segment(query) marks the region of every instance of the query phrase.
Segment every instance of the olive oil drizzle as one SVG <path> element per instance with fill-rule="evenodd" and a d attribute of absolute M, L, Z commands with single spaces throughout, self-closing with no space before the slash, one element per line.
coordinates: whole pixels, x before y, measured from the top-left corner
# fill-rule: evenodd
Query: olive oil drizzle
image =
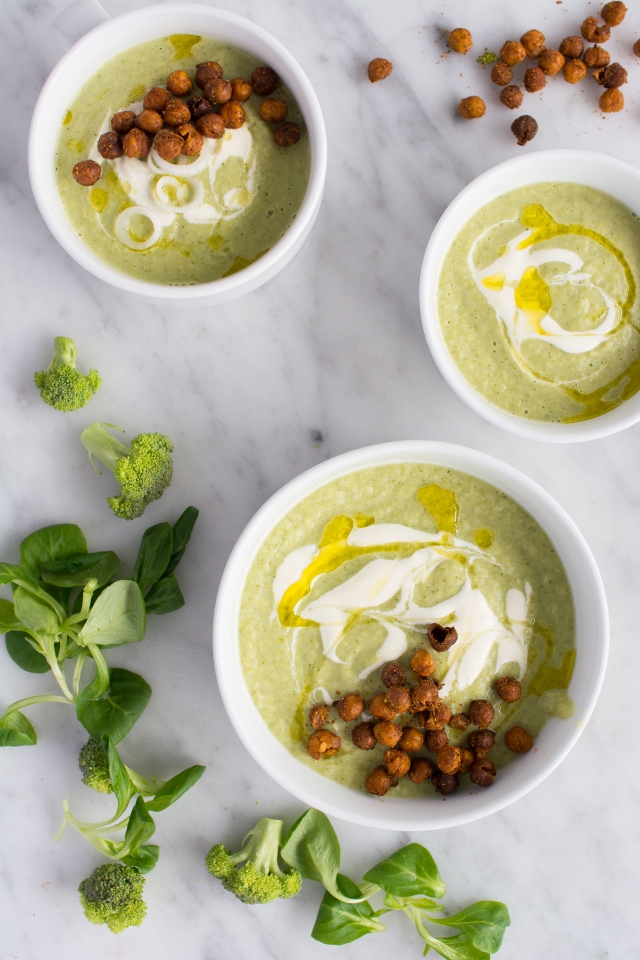
<path fill-rule="evenodd" d="M 436 484 L 430 484 L 420 488 L 417 492 L 417 498 L 433 518 L 438 530 L 447 532 L 454 535 L 457 531 L 459 512 L 459 506 L 453 491 L 443 488 Z"/>
<path fill-rule="evenodd" d="M 183 34 L 169 36 L 168 38 L 174 49 L 174 59 L 178 60 L 192 56 L 193 47 L 202 40 L 201 36 Z"/>

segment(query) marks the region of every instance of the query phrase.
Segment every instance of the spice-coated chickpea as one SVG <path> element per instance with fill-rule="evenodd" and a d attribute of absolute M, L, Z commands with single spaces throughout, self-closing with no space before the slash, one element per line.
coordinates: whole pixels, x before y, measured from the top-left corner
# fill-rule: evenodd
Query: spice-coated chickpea
<path fill-rule="evenodd" d="M 489 730 L 477 730 L 468 735 L 467 741 L 468 747 L 473 750 L 476 758 L 480 759 L 486 756 L 491 750 L 495 744 L 495 735 L 493 731 Z"/>
<path fill-rule="evenodd" d="M 135 125 L 148 134 L 154 135 L 163 127 L 163 118 L 157 111 L 149 109 L 144 109 L 136 118 Z"/>
<path fill-rule="evenodd" d="M 232 86 L 230 81 L 220 78 L 216 78 L 207 82 L 204 88 L 204 92 L 205 96 L 211 103 L 215 105 L 228 103 L 231 99 L 232 95 Z"/>
<path fill-rule="evenodd" d="M 286 148 L 294 145 L 301 139 L 301 131 L 299 126 L 295 122 L 286 121 L 278 126 L 274 132 L 274 140 L 278 146 Z"/>
<path fill-rule="evenodd" d="M 224 135 L 225 129 L 225 125 L 223 120 L 218 113 L 209 113 L 198 118 L 195 125 L 197 130 L 205 137 L 209 138 L 218 139 Z"/>
<path fill-rule="evenodd" d="M 314 760 L 318 760 L 334 756 L 341 749 L 341 739 L 337 734 L 325 729 L 321 729 L 313 732 L 308 739 L 307 744 L 307 751 Z"/>
<path fill-rule="evenodd" d="M 371 773 L 365 782 L 366 789 L 375 796 L 383 796 L 396 784 L 394 779 L 384 766 L 377 766 Z"/>
<path fill-rule="evenodd" d="M 203 96 L 199 94 L 196 94 L 186 102 L 190 110 L 191 116 L 194 121 L 207 114 L 212 113 L 212 107 L 209 101 Z"/>
<path fill-rule="evenodd" d="M 495 685 L 496 692 L 503 701 L 509 703 L 517 702 L 521 698 L 522 692 L 522 686 L 519 680 L 511 676 L 504 676 L 497 679 Z"/>
<path fill-rule="evenodd" d="M 599 26 L 597 17 L 590 16 L 585 19 L 581 25 L 581 34 L 584 39 L 591 43 L 606 43 L 610 38 L 611 33 L 610 26 L 606 24 Z"/>
<path fill-rule="evenodd" d="M 390 687 L 384 696 L 386 701 L 395 709 L 397 714 L 404 713 L 408 711 L 412 705 L 412 699 L 409 692 L 405 687 Z"/>
<path fill-rule="evenodd" d="M 416 728 L 411 726 L 407 726 L 403 728 L 402 735 L 398 743 L 399 747 L 408 752 L 416 752 L 423 748 L 424 744 L 424 736 L 422 732 Z"/>
<path fill-rule="evenodd" d="M 424 745 L 427 750 L 432 753 L 437 753 L 448 744 L 448 735 L 444 729 L 440 729 L 436 730 L 429 730 L 424 736 Z"/>
<path fill-rule="evenodd" d="M 500 57 L 503 62 L 509 66 L 514 66 L 522 62 L 526 56 L 526 51 L 524 46 L 521 42 L 510 40 L 505 42 L 500 51 Z"/>
<path fill-rule="evenodd" d="M 494 718 L 495 711 L 492 705 L 488 700 L 479 699 L 471 701 L 468 712 L 472 723 L 481 729 L 489 728 Z"/>
<path fill-rule="evenodd" d="M 103 134 L 99 137 L 97 145 L 98 151 L 103 158 L 108 159 L 115 159 L 123 156 L 123 149 L 120 138 L 115 132 L 108 132 Z"/>
<path fill-rule="evenodd" d="M 461 747 L 461 764 L 458 773 L 462 774 L 468 772 L 476 759 L 476 756 L 472 750 L 466 747 Z"/>
<path fill-rule="evenodd" d="M 178 99 L 171 99 L 163 113 L 163 117 L 165 122 L 168 126 L 175 127 L 188 122 L 192 119 L 190 110 L 186 103 Z"/>
<path fill-rule="evenodd" d="M 122 136 L 127 133 L 133 128 L 136 118 L 136 114 L 132 111 L 120 111 L 113 115 L 111 122 L 112 131 Z"/>
<path fill-rule="evenodd" d="M 386 78 L 392 73 L 393 67 L 392 63 L 388 60 L 383 58 L 374 58 L 368 65 L 367 70 L 368 76 L 371 83 L 377 82 Z"/>
<path fill-rule="evenodd" d="M 603 76 L 604 86 L 608 88 L 620 87 L 627 82 L 628 75 L 626 69 L 621 64 L 614 62 L 605 68 Z"/>
<path fill-rule="evenodd" d="M 529 733 L 523 728 L 519 726 L 514 726 L 508 730 L 505 736 L 505 744 L 510 751 L 517 753 L 524 753 L 529 751 L 533 744 L 533 739 Z"/>
<path fill-rule="evenodd" d="M 449 744 L 438 751 L 436 758 L 436 764 L 439 770 L 446 774 L 454 774 L 458 772 L 461 766 L 462 754 L 461 749 L 455 746 Z"/>
<path fill-rule="evenodd" d="M 581 37 L 574 34 L 563 39 L 559 47 L 559 50 L 566 59 L 574 59 L 580 57 L 584 50 L 584 43 Z"/>
<path fill-rule="evenodd" d="M 325 725 L 329 718 L 329 706 L 323 703 L 318 703 L 311 706 L 309 713 L 309 722 L 314 729 L 319 729 Z"/>
<path fill-rule="evenodd" d="M 568 60 L 563 67 L 563 75 L 566 82 L 573 84 L 579 82 L 584 79 L 587 74 L 587 68 L 583 61 L 579 60 Z"/>
<path fill-rule="evenodd" d="M 412 762 L 406 752 L 403 749 L 391 748 L 385 751 L 383 758 L 383 763 L 389 773 L 394 777 L 398 779 L 406 775 L 409 771 Z"/>
<path fill-rule="evenodd" d="M 432 648 L 438 652 L 443 652 L 447 650 L 457 641 L 458 637 L 457 630 L 452 626 L 445 627 L 437 623 L 433 623 L 428 626 L 427 636 Z M 479 98 L 466 98 L 469 99 L 481 99 Z M 484 102 L 483 105 L 483 114 L 484 112 Z"/>
<path fill-rule="evenodd" d="M 448 706 L 443 702 L 438 702 L 431 707 L 420 714 L 422 726 L 427 730 L 438 730 L 446 726 L 451 718 L 451 712 Z"/>
<path fill-rule="evenodd" d="M 636 56 L 640 57 L 640 39 L 639 39 L 637 40 L 636 40 L 633 46 L 633 51 Z"/>
<path fill-rule="evenodd" d="M 286 102 L 278 98 L 265 98 L 260 105 L 259 110 L 260 117 L 266 122 L 273 123 L 281 123 L 286 119 L 288 108 Z"/>
<path fill-rule="evenodd" d="M 169 161 L 176 159 L 182 151 L 184 144 L 184 140 L 175 130 L 162 129 L 156 136 L 153 143 L 154 149 L 162 159 Z"/>
<path fill-rule="evenodd" d="M 391 747 L 395 747 L 399 742 L 402 736 L 402 728 L 398 725 L 390 721 L 385 720 L 374 725 L 373 732 L 374 736 L 378 742 L 384 746 Z"/>
<path fill-rule="evenodd" d="M 165 89 L 157 86 L 150 89 L 145 96 L 143 102 L 143 108 L 153 110 L 162 113 L 172 98 L 170 93 Z"/>
<path fill-rule="evenodd" d="M 432 776 L 433 770 L 432 764 L 426 758 L 418 757 L 412 760 L 408 776 L 411 781 L 417 784 L 423 783 Z"/>
<path fill-rule="evenodd" d="M 545 48 L 545 38 L 544 34 L 537 30 L 533 29 L 526 32 L 519 40 L 525 49 L 526 55 L 529 59 L 537 59 Z"/>
<path fill-rule="evenodd" d="M 265 66 L 261 66 L 254 69 L 251 76 L 251 81 L 253 90 L 257 95 L 262 97 L 267 96 L 274 92 L 278 85 L 279 79 L 275 71 L 269 67 Z"/>
<path fill-rule="evenodd" d="M 513 77 L 513 72 L 510 67 L 500 61 L 495 63 L 491 72 L 491 81 L 500 86 L 505 86 L 510 83 Z"/>
<path fill-rule="evenodd" d="M 413 688 L 411 692 L 411 706 L 412 710 L 419 712 L 437 702 L 439 698 L 439 694 L 438 689 L 434 681 L 429 676 L 419 681 Z"/>
<path fill-rule="evenodd" d="M 553 76 L 560 72 L 564 65 L 565 59 L 563 55 L 557 50 L 547 49 L 541 55 L 538 62 L 540 68 L 546 76 Z"/>
<path fill-rule="evenodd" d="M 192 87 L 192 83 L 190 78 L 186 71 L 182 70 L 175 70 L 168 77 L 166 83 L 167 90 L 176 97 L 185 95 L 191 91 Z"/>
<path fill-rule="evenodd" d="M 470 719 L 465 714 L 461 713 L 453 716 L 450 718 L 448 725 L 456 729 L 466 730 L 470 724 Z"/>
<path fill-rule="evenodd" d="M 516 85 L 510 85 L 503 88 L 499 98 L 501 103 L 511 109 L 517 109 L 522 105 L 523 99 L 523 94 L 521 89 Z"/>
<path fill-rule="evenodd" d="M 393 662 L 389 662 L 382 668 L 381 675 L 381 682 L 387 687 L 400 686 L 404 686 L 406 682 L 406 675 L 405 671 L 400 664 Z"/>
<path fill-rule="evenodd" d="M 426 649 L 417 649 L 413 655 L 410 662 L 411 668 L 416 675 L 425 678 L 430 676 L 435 670 L 435 664 L 432 656 Z"/>
<path fill-rule="evenodd" d="M 448 47 L 454 52 L 461 54 L 466 54 L 471 48 L 473 43 L 472 36 L 469 30 L 465 28 L 456 28 L 449 33 L 447 40 Z"/>
<path fill-rule="evenodd" d="M 537 92 L 545 87 L 546 83 L 546 78 L 542 70 L 537 66 L 526 69 L 524 76 L 524 84 L 526 91 L 532 93 Z"/>
<path fill-rule="evenodd" d="M 457 775 L 444 773 L 437 768 L 432 775 L 432 782 L 436 791 L 444 796 L 450 795 L 458 789 L 459 783 Z"/>
<path fill-rule="evenodd" d="M 480 118 L 484 115 L 486 108 L 484 101 L 477 95 L 461 99 L 459 106 L 459 114 L 466 120 Z"/>
<path fill-rule="evenodd" d="M 398 712 L 395 708 L 386 698 L 386 694 L 376 694 L 369 703 L 368 712 L 375 718 L 383 720 L 394 720 Z"/>
<path fill-rule="evenodd" d="M 523 115 L 515 119 L 511 126 L 511 130 L 516 138 L 518 145 L 522 146 L 529 142 L 534 138 L 538 131 L 538 125 L 536 120 L 529 115 Z"/>
<path fill-rule="evenodd" d="M 336 704 L 336 708 L 339 715 L 344 722 L 351 722 L 357 719 L 364 710 L 364 701 L 357 693 L 349 693 Z"/>
<path fill-rule="evenodd" d="M 469 773 L 469 777 L 472 782 L 478 786 L 487 787 L 492 785 L 497 772 L 495 766 L 491 760 L 487 758 L 475 760 L 470 769 Z"/>
<path fill-rule="evenodd" d="M 369 721 L 358 724 L 353 730 L 351 735 L 353 744 L 360 749 L 367 750 L 373 749 L 378 743 L 374 735 L 374 724 Z"/>
<path fill-rule="evenodd" d="M 197 86 L 203 89 L 209 80 L 215 79 L 223 77 L 223 70 L 219 63 L 212 61 L 208 61 L 200 64 L 196 65 L 195 81 Z"/>
<path fill-rule="evenodd" d="M 585 50 L 583 59 L 586 66 L 590 69 L 596 69 L 600 67 L 606 67 L 610 62 L 610 54 L 606 49 L 597 45 L 595 45 Z"/>
<path fill-rule="evenodd" d="M 122 139 L 122 142 L 124 154 L 130 158 L 143 158 L 147 156 L 151 146 L 149 138 L 145 132 L 134 126 Z"/>
<path fill-rule="evenodd" d="M 599 100 L 599 106 L 603 112 L 620 112 L 624 107 L 624 97 L 619 88 L 612 88 L 604 91 Z"/>
<path fill-rule="evenodd" d="M 101 175 L 101 166 L 96 162 L 92 160 L 84 160 L 74 165 L 72 172 L 74 178 L 80 185 L 87 186 L 91 186 L 97 182 Z"/>
<path fill-rule="evenodd" d="M 607 25 L 612 26 L 617 26 L 622 22 L 627 12 L 627 8 L 621 0 L 614 0 L 605 4 L 601 12 L 601 16 Z"/>
<path fill-rule="evenodd" d="M 220 108 L 219 115 L 223 120 L 225 127 L 231 129 L 237 129 L 243 126 L 246 121 L 246 115 L 244 109 L 239 103 L 231 102 L 226 102 Z"/>
<path fill-rule="evenodd" d="M 253 92 L 253 87 L 248 81 L 243 78 L 235 78 L 231 81 L 232 89 L 232 100 L 235 102 L 246 102 L 250 97 Z"/>

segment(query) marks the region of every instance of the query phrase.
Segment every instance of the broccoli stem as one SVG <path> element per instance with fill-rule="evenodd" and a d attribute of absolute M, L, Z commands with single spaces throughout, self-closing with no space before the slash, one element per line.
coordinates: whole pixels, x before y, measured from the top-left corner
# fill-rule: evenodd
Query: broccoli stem
<path fill-rule="evenodd" d="M 245 837 L 243 843 L 251 836 L 251 840 L 238 853 L 230 855 L 230 860 L 236 865 L 245 861 L 253 861 L 257 870 L 266 874 L 273 873 L 282 879 L 285 875 L 278 864 L 278 854 L 281 842 L 283 824 L 281 820 L 261 818 L 253 829 Z"/>
<path fill-rule="evenodd" d="M 100 473 L 95 464 L 94 458 L 96 458 L 113 473 L 119 460 L 123 457 L 130 455 L 131 449 L 107 432 L 106 427 L 123 431 L 120 427 L 106 423 L 94 422 L 84 430 L 81 436 L 81 442 L 88 451 L 92 463 L 97 472 Z"/>
<path fill-rule="evenodd" d="M 71 363 L 75 364 L 77 357 L 77 350 L 72 339 L 65 337 L 55 337 L 54 342 L 54 356 L 49 366 L 48 370 L 53 370 L 60 366 Z"/>

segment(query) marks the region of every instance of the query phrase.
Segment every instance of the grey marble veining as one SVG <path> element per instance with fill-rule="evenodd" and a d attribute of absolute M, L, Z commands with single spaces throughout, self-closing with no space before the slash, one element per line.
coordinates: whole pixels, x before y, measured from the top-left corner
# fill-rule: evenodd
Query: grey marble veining
<path fill-rule="evenodd" d="M 640 798 L 635 701 L 640 666 L 638 576 L 640 426 L 601 442 L 563 447 L 531 443 L 506 435 L 475 416 L 448 390 L 430 358 L 420 326 L 417 286 L 423 251 L 438 216 L 465 183 L 495 163 L 519 153 L 508 127 L 513 116 L 497 103 L 498 90 L 471 57 L 446 57 L 440 29 L 469 26 L 479 52 L 538 26 L 557 45 L 597 4 L 532 0 L 526 5 L 497 0 L 435 2 L 220 0 L 221 5 L 253 19 L 280 38 L 305 68 L 319 95 L 329 134 L 329 171 L 323 208 L 307 246 L 277 278 L 251 296 L 217 308 L 187 311 L 147 306 L 119 294 L 80 269 L 53 240 L 34 205 L 25 168 L 29 115 L 41 85 L 62 51 L 45 22 L 54 5 L 42 0 L 6 0 L 2 8 L 3 157 L 2 358 L 1 557 L 12 560 L 22 536 L 41 525 L 70 519 L 84 527 L 91 549 L 114 548 L 130 566 L 144 525 L 176 516 L 189 502 L 201 507 L 201 516 L 179 576 L 188 603 L 181 612 L 151 621 L 144 645 L 119 651 L 112 661 L 142 673 L 154 687 L 154 698 L 122 753 L 131 766 L 163 777 L 192 762 L 207 763 L 207 774 L 193 792 L 157 818 L 161 860 L 146 884 L 149 915 L 143 927 L 117 937 L 84 921 L 74 890 L 101 857 L 69 830 L 58 845 L 52 840 L 66 795 L 82 814 L 98 810 L 99 800 L 78 782 L 76 757 L 83 733 L 63 706 L 45 705 L 29 713 L 40 732 L 39 746 L 1 751 L 2 960 L 77 960 L 119 957 L 129 960 L 234 960 L 322 958 L 330 952 L 309 938 L 321 890 L 307 882 L 297 900 L 248 909 L 227 894 L 204 870 L 203 855 L 216 839 L 235 841 L 263 814 L 293 819 L 302 808 L 259 769 L 235 737 L 219 700 L 211 656 L 211 620 L 217 584 L 230 549 L 253 512 L 283 483 L 326 457 L 373 442 L 414 437 L 466 443 L 502 458 L 539 481 L 572 514 L 600 564 L 610 604 L 613 636 L 609 668 L 598 706 L 579 743 L 557 771 L 528 796 L 499 814 L 461 828 L 412 837 L 429 845 L 449 886 L 451 910 L 483 896 L 508 902 L 513 922 L 500 955 L 505 960 L 626 960 L 637 954 L 638 804 Z M 605 151 L 633 163 L 639 148 L 640 65 L 630 50 L 640 31 L 640 13 L 632 9 L 608 47 L 630 70 L 625 112 L 603 118 L 592 79 L 571 87 L 558 78 L 525 102 L 541 129 L 531 149 L 575 147 Z M 176 442 L 175 482 L 143 519 L 129 524 L 115 520 L 104 502 L 114 485 L 93 473 L 77 437 L 90 418 L 122 423 L 130 434 L 159 429 Z M 47 365 L 55 334 L 73 336 L 83 363 L 98 367 L 105 383 L 87 410 L 64 416 L 42 404 L 32 384 L 33 371 Z M 356 878 L 373 862 L 410 838 L 338 823 L 345 872 Z M 396 917 L 387 932 L 339 949 L 345 960 L 421 956 L 417 935 Z M 21 673 L 1 650 L 3 703 L 48 687 L 49 679 Z M 483 121 L 467 124 L 455 116 L 456 100 L 476 91 L 491 105 Z M 365 76 L 366 63 L 384 55 L 396 64 L 391 80 L 371 86 Z M 112 15 L 144 5 L 136 0 L 102 0 Z"/>

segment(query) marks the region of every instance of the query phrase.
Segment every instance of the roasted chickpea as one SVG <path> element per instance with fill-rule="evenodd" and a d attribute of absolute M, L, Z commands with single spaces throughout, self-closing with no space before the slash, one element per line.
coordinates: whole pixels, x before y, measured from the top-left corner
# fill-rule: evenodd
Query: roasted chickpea
<path fill-rule="evenodd" d="M 411 709 L 415 712 L 420 712 L 426 708 L 436 703 L 439 698 L 438 689 L 432 678 L 428 677 L 419 681 L 413 688 L 411 692 Z"/>
<path fill-rule="evenodd" d="M 416 758 L 412 759 L 408 776 L 411 781 L 417 784 L 423 783 L 433 775 L 433 766 L 426 758 L 420 757 Z"/>
<path fill-rule="evenodd" d="M 191 120 L 191 113 L 189 108 L 185 102 L 177 99 L 172 99 L 163 112 L 163 117 L 166 124 L 171 127 L 176 127 Z"/>
<path fill-rule="evenodd" d="M 508 676 L 504 676 L 497 679 L 495 684 L 495 688 L 498 695 L 504 702 L 511 703 L 520 700 L 522 693 L 522 686 L 519 680 L 514 677 Z"/>
<path fill-rule="evenodd" d="M 553 76 L 560 72 L 564 65 L 565 60 L 563 55 L 558 50 L 548 49 L 541 54 L 538 62 L 540 68 L 545 75 L 549 76 Z"/>
<path fill-rule="evenodd" d="M 411 765 L 411 761 L 408 755 L 403 749 L 392 748 L 385 751 L 383 758 L 383 763 L 389 773 L 394 777 L 399 779 L 408 773 Z"/>
<path fill-rule="evenodd" d="M 151 135 L 155 135 L 163 127 L 163 117 L 156 110 L 144 109 L 136 118 L 135 125 L 145 132 Z"/>
<path fill-rule="evenodd" d="M 581 26 L 581 34 L 584 39 L 591 43 L 602 43 L 606 42 L 610 39 L 611 31 L 609 24 L 599 25 L 597 17 L 591 16 L 585 19 Z"/>
<path fill-rule="evenodd" d="M 283 100 L 276 98 L 265 98 L 260 105 L 259 110 L 259 114 L 264 121 L 271 123 L 282 123 L 286 118 L 288 110 L 287 104 Z"/>
<path fill-rule="evenodd" d="M 447 745 L 438 751 L 436 758 L 436 764 L 439 770 L 446 774 L 454 774 L 458 772 L 460 768 L 462 759 L 462 753 L 460 748 L 452 745 Z"/>
<path fill-rule="evenodd" d="M 495 743 L 495 735 L 493 731 L 489 730 L 477 730 L 468 735 L 467 741 L 468 747 L 473 750 L 476 758 L 481 759 L 487 755 L 492 750 Z"/>
<path fill-rule="evenodd" d="M 469 711 L 469 715 L 471 722 L 481 729 L 489 728 L 495 716 L 495 711 L 491 703 L 487 700 L 474 700 L 470 702 Z"/>
<path fill-rule="evenodd" d="M 399 742 L 402 736 L 402 728 L 398 725 L 390 721 L 386 720 L 378 723 L 373 727 L 373 733 L 376 740 L 381 744 L 388 747 L 395 747 Z"/>
<path fill-rule="evenodd" d="M 96 162 L 92 160 L 83 160 L 73 166 L 72 174 L 77 183 L 84 186 L 91 186 L 97 182 L 101 175 L 101 166 Z"/>
<path fill-rule="evenodd" d="M 368 712 L 374 717 L 383 720 L 393 720 L 397 716 L 398 712 L 394 706 L 386 698 L 386 694 L 377 694 L 369 701 Z"/>
<path fill-rule="evenodd" d="M 511 109 L 515 109 L 520 107 L 523 101 L 523 94 L 521 89 L 516 85 L 510 85 L 503 88 L 499 98 L 501 103 Z"/>
<path fill-rule="evenodd" d="M 585 65 L 590 69 L 596 69 L 602 67 L 606 67 L 610 62 L 610 55 L 607 50 L 597 45 L 587 48 L 583 58 Z"/>
<path fill-rule="evenodd" d="M 274 92 L 278 85 L 279 79 L 275 71 L 266 66 L 261 66 L 254 69 L 251 76 L 251 81 L 254 92 L 260 97 L 268 96 Z"/>
<path fill-rule="evenodd" d="M 523 728 L 516 725 L 508 730 L 505 736 L 505 744 L 510 751 L 517 753 L 524 753 L 529 751 L 533 744 L 533 739 L 529 733 Z"/>
<path fill-rule="evenodd" d="M 357 748 L 365 750 L 371 750 L 378 744 L 373 732 L 374 726 L 372 722 L 368 721 L 358 724 L 352 731 L 352 741 Z"/>
<path fill-rule="evenodd" d="M 581 37 L 573 35 L 564 38 L 561 43 L 559 49 L 560 53 L 567 59 L 572 59 L 579 58 L 582 54 L 584 50 L 584 43 Z"/>
<path fill-rule="evenodd" d="M 424 745 L 427 750 L 432 753 L 436 753 L 448 745 L 448 735 L 444 729 L 440 729 L 436 730 L 429 730 L 424 736 Z"/>
<path fill-rule="evenodd" d="M 319 760 L 323 757 L 328 758 L 337 754 L 341 747 L 341 738 L 335 733 L 325 729 L 321 729 L 313 732 L 308 739 L 307 744 L 307 751 L 314 760 Z"/>
<path fill-rule="evenodd" d="M 205 137 L 209 138 L 218 139 L 224 135 L 225 127 L 223 119 L 217 113 L 209 113 L 198 118 L 195 125 L 197 130 Z"/>
<path fill-rule="evenodd" d="M 384 766 L 377 766 L 371 773 L 365 782 L 366 789 L 375 796 L 383 796 L 396 784 L 394 779 Z"/>
<path fill-rule="evenodd" d="M 377 82 L 386 78 L 390 75 L 393 69 L 393 65 L 390 61 L 383 58 L 374 58 L 368 65 L 367 71 L 370 82 L 373 83 Z"/>
<path fill-rule="evenodd" d="M 274 140 L 278 146 L 286 148 L 294 145 L 301 139 L 301 132 L 299 127 L 295 122 L 286 121 L 278 126 L 274 132 Z"/>
<path fill-rule="evenodd" d="M 436 791 L 444 796 L 450 795 L 458 789 L 459 783 L 457 775 L 444 773 L 437 768 L 432 775 L 432 782 Z"/>
<path fill-rule="evenodd" d="M 617 26 L 622 22 L 626 14 L 627 8 L 621 0 L 613 0 L 610 2 L 606 3 L 601 12 L 601 16 L 607 25 L 612 26 Z"/>
<path fill-rule="evenodd" d="M 608 88 L 616 88 L 621 86 L 627 82 L 628 75 L 626 69 L 616 62 L 614 62 L 606 67 L 603 74 L 604 86 Z"/>
<path fill-rule="evenodd" d="M 491 80 L 496 84 L 500 86 L 505 86 L 510 83 L 513 77 L 513 72 L 510 67 L 500 61 L 495 63 L 491 72 Z"/>
<path fill-rule="evenodd" d="M 546 78 L 542 70 L 538 67 L 533 67 L 526 70 L 524 76 L 524 85 L 527 92 L 537 92 L 542 89 L 543 89 L 546 84 Z"/>
<path fill-rule="evenodd" d="M 416 752 L 423 748 L 424 742 L 424 736 L 422 732 L 416 728 L 411 726 L 407 726 L 403 728 L 401 739 L 397 742 L 399 747 L 408 752 Z"/>
<path fill-rule="evenodd" d="M 461 747 L 461 763 L 458 772 L 461 774 L 466 773 L 470 770 L 473 763 L 476 759 L 474 751 L 466 747 Z"/>
<path fill-rule="evenodd" d="M 207 114 L 211 113 L 212 109 L 211 105 L 207 99 L 199 94 L 196 94 L 186 102 L 190 110 L 191 116 L 194 121 Z"/>
<path fill-rule="evenodd" d="M 481 118 L 484 114 L 486 109 L 484 101 L 477 95 L 461 99 L 459 106 L 459 112 L 462 117 L 467 120 Z"/>
<path fill-rule="evenodd" d="M 397 714 L 405 713 L 409 710 L 412 704 L 411 696 L 406 688 L 402 687 L 391 687 L 384 696 L 386 701 L 396 710 Z"/>
<path fill-rule="evenodd" d="M 317 703 L 310 708 L 309 715 L 309 722 L 314 729 L 319 729 L 325 725 L 329 718 L 329 706 L 323 703 Z"/>
<path fill-rule="evenodd" d="M 176 159 L 181 152 L 184 146 L 184 140 L 179 134 L 172 130 L 163 129 L 156 135 L 153 145 L 154 149 L 162 159 L 169 161 Z"/>
<path fill-rule="evenodd" d="M 222 105 L 219 111 L 219 115 L 223 120 L 225 127 L 231 129 L 237 129 L 243 126 L 246 121 L 246 115 L 244 109 L 239 103 L 233 102 L 227 102 Z"/>
<path fill-rule="evenodd" d="M 176 128 L 176 132 L 183 138 L 184 142 L 181 153 L 186 156 L 195 156 L 201 152 L 203 144 L 203 137 L 191 123 L 186 123 Z"/>
<path fill-rule="evenodd" d="M 411 668 L 416 675 L 425 678 L 430 676 L 435 670 L 435 664 L 433 658 L 429 652 L 424 649 L 418 649 L 413 655 L 410 662 Z"/>
<path fill-rule="evenodd" d="M 633 46 L 633 51 L 636 56 L 640 57 L 640 39 L 636 40 Z"/>
<path fill-rule="evenodd" d="M 617 88 L 612 88 L 604 91 L 599 100 L 599 106 L 603 112 L 620 112 L 624 107 L 624 97 L 621 91 Z"/>
<path fill-rule="evenodd" d="M 514 66 L 522 62 L 526 56 L 526 51 L 524 46 L 521 42 L 510 40 L 505 42 L 500 51 L 500 58 L 508 66 Z"/>
<path fill-rule="evenodd" d="M 573 84 L 582 81 L 587 74 L 587 68 L 582 60 L 568 60 L 563 67 L 563 75 L 566 82 Z"/>
<path fill-rule="evenodd" d="M 127 157 L 134 158 L 143 158 L 147 156 L 151 146 L 149 138 L 145 132 L 134 126 L 122 139 L 122 144 L 124 153 Z"/>
<path fill-rule="evenodd" d="M 186 71 L 182 70 L 175 70 L 168 77 L 166 83 L 167 90 L 176 97 L 183 96 L 190 92 L 192 88 L 192 83 L 190 78 Z"/>
<path fill-rule="evenodd" d="M 449 33 L 447 40 L 448 47 L 454 52 L 461 54 L 466 54 L 471 48 L 473 43 L 472 36 L 469 30 L 465 28 L 456 28 Z"/>
<path fill-rule="evenodd" d="M 479 786 L 486 787 L 491 786 L 496 775 L 496 768 L 492 761 L 487 758 L 475 760 L 472 764 L 469 773 L 469 777 L 472 782 Z"/>
<path fill-rule="evenodd" d="M 519 40 L 525 49 L 526 55 L 529 59 L 537 59 L 545 48 L 545 36 L 538 30 L 533 29 L 526 32 Z"/>
<path fill-rule="evenodd" d="M 197 86 L 203 89 L 209 80 L 223 78 L 223 71 L 219 63 L 212 61 L 209 61 L 196 65 L 195 80 Z"/>
<path fill-rule="evenodd" d="M 157 86 L 150 89 L 145 96 L 143 102 L 143 108 L 153 110 L 159 113 L 162 113 L 172 98 L 170 94 L 166 89 Z"/>
<path fill-rule="evenodd" d="M 394 662 L 389 662 L 382 668 L 381 675 L 381 682 L 388 688 L 395 686 L 404 686 L 406 682 L 406 674 L 401 665 Z"/>
<path fill-rule="evenodd" d="M 448 723 L 451 718 L 451 712 L 448 706 L 442 702 L 438 702 L 427 710 L 423 711 L 420 715 L 422 726 L 427 730 L 438 730 L 443 728 Z"/>
<path fill-rule="evenodd" d="M 121 111 L 113 115 L 111 122 L 111 126 L 113 131 L 121 136 L 127 133 L 133 128 L 136 118 L 136 114 L 132 111 Z"/>
<path fill-rule="evenodd" d="M 232 87 L 231 82 L 220 78 L 216 78 L 207 82 L 204 88 L 204 92 L 205 96 L 211 103 L 215 105 L 228 103 L 231 99 L 232 93 Z"/>
<path fill-rule="evenodd" d="M 431 623 L 428 628 L 427 635 L 429 642 L 433 649 L 439 652 L 443 652 L 447 650 L 457 641 L 458 635 L 455 627 L 451 626 L 444 627 L 437 623 Z M 484 103 L 483 105 L 483 114 L 484 112 Z"/>
<path fill-rule="evenodd" d="M 103 134 L 99 137 L 97 145 L 98 151 L 103 158 L 108 159 L 115 159 L 123 156 L 123 148 L 119 136 L 114 132 L 108 132 Z"/>
<path fill-rule="evenodd" d="M 592 78 L 600 85 L 604 85 L 604 79 L 605 67 L 600 67 L 592 70 Z"/>
<path fill-rule="evenodd" d="M 466 730 L 470 724 L 470 719 L 465 714 L 461 713 L 453 716 L 451 718 L 448 725 L 455 729 Z"/>
<path fill-rule="evenodd" d="M 538 132 L 538 125 L 534 118 L 529 115 L 523 115 L 515 119 L 511 126 L 511 130 L 516 138 L 518 145 L 524 145 L 532 140 Z"/>
<path fill-rule="evenodd" d="M 231 81 L 232 89 L 232 100 L 235 102 L 246 102 L 250 97 L 253 91 L 251 84 L 243 78 L 235 78 Z"/>
<path fill-rule="evenodd" d="M 357 719 L 364 710 L 364 701 L 357 693 L 349 693 L 336 704 L 337 711 L 342 720 L 346 722 L 351 722 Z"/>

